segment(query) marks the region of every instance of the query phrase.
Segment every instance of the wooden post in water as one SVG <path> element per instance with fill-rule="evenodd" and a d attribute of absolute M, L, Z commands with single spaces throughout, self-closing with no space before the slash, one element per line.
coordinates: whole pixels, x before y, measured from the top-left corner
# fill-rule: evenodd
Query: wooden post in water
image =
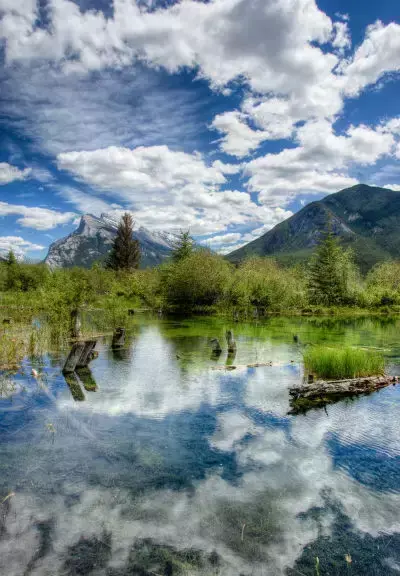
<path fill-rule="evenodd" d="M 125 329 L 120 327 L 115 330 L 112 341 L 112 348 L 119 348 L 124 346 L 125 342 Z"/>
<path fill-rule="evenodd" d="M 228 346 L 228 352 L 229 354 L 233 354 L 236 353 L 237 347 L 236 343 L 234 339 L 233 332 L 232 330 L 228 330 L 227 332 L 226 330 L 226 338 Z"/>
<path fill-rule="evenodd" d="M 218 356 L 222 353 L 222 349 L 218 339 L 217 338 L 213 338 L 211 341 L 212 348 L 212 352 L 214 356 Z"/>
<path fill-rule="evenodd" d="M 80 359 L 86 344 L 85 342 L 75 342 L 72 347 L 69 355 L 64 365 L 63 372 L 65 374 L 73 373 L 75 369 L 79 360 Z"/>
<path fill-rule="evenodd" d="M 91 359 L 91 355 L 96 345 L 96 340 L 88 340 L 83 344 L 85 344 L 84 348 L 80 357 L 76 365 L 77 369 L 86 367 Z"/>
<path fill-rule="evenodd" d="M 70 330 L 71 338 L 75 339 L 80 337 L 81 335 L 81 322 L 80 318 L 79 311 L 78 309 L 73 309 L 70 314 L 71 324 Z"/>

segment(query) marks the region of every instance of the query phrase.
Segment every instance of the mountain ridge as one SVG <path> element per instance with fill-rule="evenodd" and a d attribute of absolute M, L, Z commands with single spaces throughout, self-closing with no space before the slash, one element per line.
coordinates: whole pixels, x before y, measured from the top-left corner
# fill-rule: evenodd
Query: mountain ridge
<path fill-rule="evenodd" d="M 111 248 L 117 232 L 118 220 L 111 215 L 104 213 L 99 217 L 89 214 L 82 215 L 77 229 L 65 237 L 58 239 L 50 245 L 45 261 L 51 268 L 80 266 L 88 268 L 96 261 L 104 261 Z M 141 267 L 155 266 L 159 264 L 169 256 L 177 236 L 173 234 L 157 230 L 151 231 L 143 227 L 133 231 L 133 237 L 139 240 L 141 251 Z"/>
<path fill-rule="evenodd" d="M 258 238 L 227 255 L 227 259 L 236 263 L 252 255 L 273 256 L 284 263 L 294 263 L 305 259 L 311 255 L 329 221 L 335 234 L 340 237 L 343 245 L 354 249 L 356 261 L 364 272 L 375 264 L 386 259 L 392 259 L 400 255 L 400 192 L 384 188 L 374 187 L 363 184 L 358 184 L 308 204 L 299 211 Z"/>

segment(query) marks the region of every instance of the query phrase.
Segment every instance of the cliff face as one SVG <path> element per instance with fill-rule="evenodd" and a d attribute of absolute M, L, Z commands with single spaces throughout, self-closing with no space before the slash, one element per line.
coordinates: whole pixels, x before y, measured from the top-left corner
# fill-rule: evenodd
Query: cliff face
<path fill-rule="evenodd" d="M 274 256 L 282 260 L 300 260 L 310 255 L 318 242 L 329 221 L 335 234 L 341 237 L 343 245 L 352 247 L 355 251 L 356 259 L 364 271 L 383 259 L 398 258 L 400 254 L 400 192 L 360 184 L 328 196 L 319 201 L 311 203 L 288 219 L 279 224 L 259 238 L 226 256 L 233 263 L 253 255 Z"/>
<path fill-rule="evenodd" d="M 76 266 L 89 267 L 96 261 L 103 261 L 109 252 L 116 235 L 118 222 L 105 213 L 99 217 L 83 215 L 77 229 L 69 235 L 51 244 L 45 261 L 51 268 Z M 169 256 L 176 238 L 173 234 L 157 231 L 150 231 L 142 227 L 134 231 L 134 237 L 138 239 L 141 247 L 141 267 L 155 266 Z"/>

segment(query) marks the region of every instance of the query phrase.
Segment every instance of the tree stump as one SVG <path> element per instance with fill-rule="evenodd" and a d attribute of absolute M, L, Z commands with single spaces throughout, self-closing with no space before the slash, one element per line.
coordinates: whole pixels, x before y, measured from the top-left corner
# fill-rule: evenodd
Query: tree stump
<path fill-rule="evenodd" d="M 213 355 L 219 355 L 222 353 L 222 349 L 218 339 L 217 338 L 213 338 L 211 341 L 212 351 Z"/>
<path fill-rule="evenodd" d="M 237 347 L 236 343 L 234 339 L 233 332 L 232 330 L 228 330 L 226 333 L 226 338 L 228 346 L 228 353 L 231 354 L 236 353 Z"/>
<path fill-rule="evenodd" d="M 79 311 L 78 309 L 73 309 L 70 314 L 71 324 L 70 330 L 71 338 L 76 339 L 80 337 L 81 335 L 81 322 L 80 318 Z"/>
<path fill-rule="evenodd" d="M 112 348 L 120 348 L 124 346 L 125 342 L 125 329 L 120 327 L 115 330 L 112 341 Z"/>
<path fill-rule="evenodd" d="M 76 342 L 72 347 L 68 357 L 64 365 L 63 369 L 63 373 L 66 374 L 73 373 L 80 359 L 85 347 L 86 343 L 84 342 Z"/>
<path fill-rule="evenodd" d="M 83 344 L 85 344 L 84 348 L 80 357 L 76 365 L 77 369 L 86 367 L 90 361 L 92 357 L 92 354 L 96 345 L 96 340 L 88 340 Z"/>

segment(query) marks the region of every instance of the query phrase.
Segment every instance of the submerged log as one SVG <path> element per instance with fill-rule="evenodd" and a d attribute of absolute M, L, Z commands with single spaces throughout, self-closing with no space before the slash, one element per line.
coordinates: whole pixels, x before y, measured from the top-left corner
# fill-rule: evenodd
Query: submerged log
<path fill-rule="evenodd" d="M 63 369 L 63 373 L 66 374 L 73 373 L 80 359 L 85 347 L 85 342 L 76 342 L 72 347 L 67 359 L 64 365 Z"/>
<path fill-rule="evenodd" d="M 349 396 L 369 393 L 392 384 L 396 384 L 399 380 L 398 377 L 385 375 L 381 376 L 376 376 L 339 380 L 318 380 L 305 383 L 299 387 L 293 387 L 289 389 L 289 393 L 293 400 L 303 399 L 314 400 L 321 398 L 344 396 Z"/>

